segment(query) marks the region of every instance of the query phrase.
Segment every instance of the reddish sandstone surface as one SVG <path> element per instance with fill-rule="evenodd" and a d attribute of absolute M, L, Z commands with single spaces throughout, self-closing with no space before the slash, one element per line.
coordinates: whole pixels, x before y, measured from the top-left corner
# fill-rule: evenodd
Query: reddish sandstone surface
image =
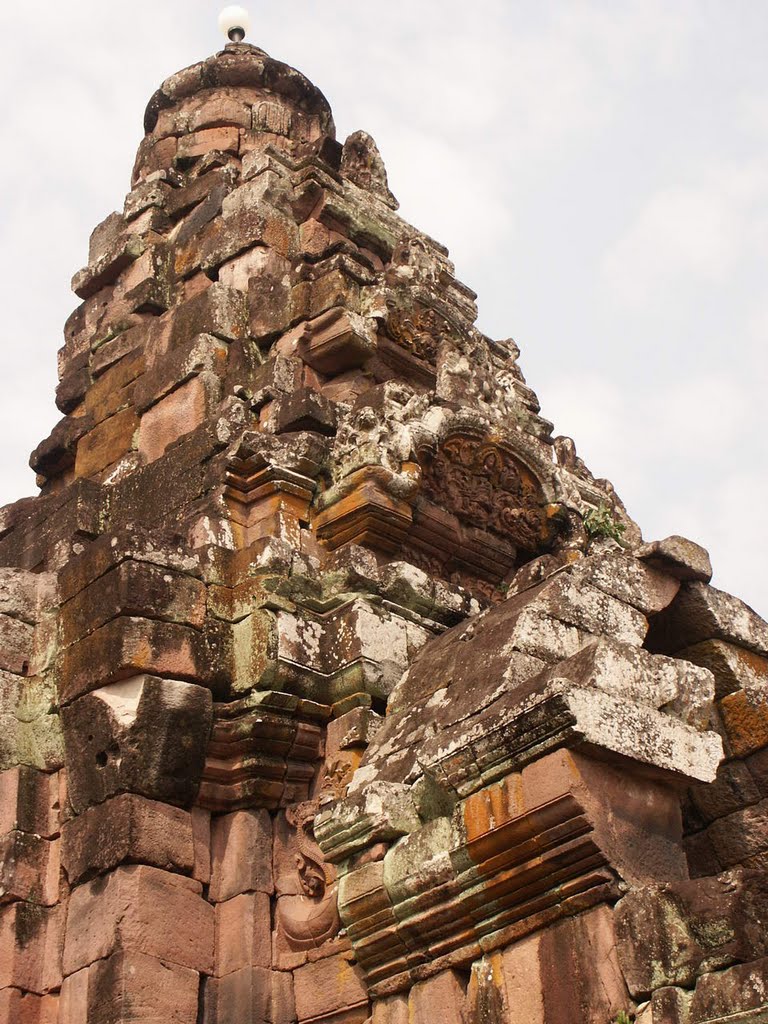
<path fill-rule="evenodd" d="M 608 481 L 593 478 L 568 438 L 555 437 L 519 367 L 517 346 L 479 333 L 473 292 L 457 280 L 446 249 L 401 219 L 375 142 L 361 131 L 338 143 L 328 102 L 301 74 L 247 44 L 237 44 L 169 78 L 151 100 L 126 205 L 93 231 L 88 263 L 72 282 L 81 303 L 66 324 L 57 400 L 64 418 L 32 456 L 41 494 L 0 510 L 0 1023 L 5 1024 L 401 1024 L 757 1024 L 768 1017 L 768 625 L 738 599 L 712 588 L 708 554 L 680 536 L 646 544 Z"/>

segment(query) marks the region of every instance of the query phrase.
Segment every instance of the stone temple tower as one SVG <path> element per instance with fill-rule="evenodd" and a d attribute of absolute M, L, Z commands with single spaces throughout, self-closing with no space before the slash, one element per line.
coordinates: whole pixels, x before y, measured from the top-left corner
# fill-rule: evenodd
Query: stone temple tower
<path fill-rule="evenodd" d="M 4 1024 L 644 1024 L 757 1024 L 768 1019 L 768 626 L 739 600 L 711 588 L 708 554 L 679 536 L 646 544 L 609 483 L 592 477 L 568 438 L 554 436 L 520 370 L 516 345 L 478 332 L 474 293 L 457 279 L 445 248 L 400 219 L 377 145 L 361 130 L 340 144 L 326 98 L 299 73 L 250 45 L 236 43 L 168 79 L 151 99 L 126 205 L 93 231 L 87 267 L 73 279 L 81 303 L 66 324 L 57 400 L 64 419 L 31 456 L 41 494 L 0 510 L 0 1021 Z"/>

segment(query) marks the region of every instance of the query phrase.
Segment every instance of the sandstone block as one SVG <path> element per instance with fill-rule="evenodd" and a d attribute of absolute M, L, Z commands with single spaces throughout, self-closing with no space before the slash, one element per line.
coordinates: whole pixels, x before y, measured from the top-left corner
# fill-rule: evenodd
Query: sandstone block
<path fill-rule="evenodd" d="M 205 175 L 194 178 L 172 190 L 167 199 L 166 210 L 173 220 L 177 220 L 198 206 L 203 205 L 213 196 L 216 212 L 220 212 L 222 198 L 233 186 L 238 177 L 231 166 L 210 170 Z M 186 228 L 186 222 L 181 229 Z"/>
<path fill-rule="evenodd" d="M 723 868 L 716 855 L 711 841 L 706 830 L 686 837 L 684 843 L 691 878 L 699 878 L 713 876 L 719 874 Z"/>
<path fill-rule="evenodd" d="M 34 630 L 32 626 L 20 620 L 0 613 L 0 670 L 26 676 L 33 651 L 34 637 Z"/>
<path fill-rule="evenodd" d="M 292 977 L 290 973 L 273 972 L 261 967 L 247 967 L 220 978 L 210 979 L 206 986 L 205 999 L 204 1024 L 233 1024 L 241 1021 L 262 1024 L 293 1024 L 296 1020 Z"/>
<path fill-rule="evenodd" d="M 712 568 L 708 552 L 701 546 L 676 534 L 663 540 L 649 543 L 641 546 L 636 554 L 638 558 L 666 573 L 683 581 L 699 581 L 708 584 L 712 576 Z"/>
<path fill-rule="evenodd" d="M 546 1024 L 541 972 L 542 968 L 540 957 L 540 937 L 533 935 L 504 950 L 498 958 L 494 958 L 495 974 L 500 975 L 501 987 L 509 1014 L 510 1024 Z"/>
<path fill-rule="evenodd" d="M 40 996 L 13 988 L 8 988 L 0 991 L 0 1020 L 9 1024 L 59 1024 L 59 999 L 57 995 Z M 73 1020 L 70 1024 L 80 1024 L 78 1020 Z"/>
<path fill-rule="evenodd" d="M 768 1006 L 768 958 L 762 958 L 750 964 L 738 965 L 725 971 L 707 974 L 701 978 L 690 1001 L 688 1015 L 684 1020 L 685 1024 L 710 1024 L 710 1022 L 759 1020 Z"/>
<path fill-rule="evenodd" d="M 385 696 L 392 691 L 408 664 L 408 635 L 404 620 L 399 617 L 374 610 L 368 602 L 357 600 L 337 614 L 332 620 L 333 628 L 328 630 L 326 656 L 331 670 L 343 668 L 347 664 L 356 661 L 375 667 L 375 672 L 368 672 L 370 692 L 377 696 Z"/>
<path fill-rule="evenodd" d="M 216 378 L 211 375 L 201 374 L 183 384 L 145 412 L 142 417 L 138 441 L 139 451 L 149 463 L 160 457 L 176 441 L 197 428 L 205 420 L 209 407 L 209 401 L 215 391 Z"/>
<path fill-rule="evenodd" d="M 376 335 L 374 323 L 352 311 L 336 306 L 322 313 L 307 325 L 307 331 L 301 345 L 301 357 L 307 364 L 320 373 L 333 375 L 364 365 L 376 352 Z"/>
<path fill-rule="evenodd" d="M 168 1024 L 197 1024 L 199 976 L 196 971 L 134 951 L 119 951 L 67 978 L 62 989 L 62 1016 L 60 1024 Z"/>
<path fill-rule="evenodd" d="M 547 663 L 556 663 L 577 653 L 593 640 L 593 635 L 584 630 L 543 613 L 535 608 L 523 608 L 514 624 L 514 633 L 510 629 L 515 651 Z"/>
<path fill-rule="evenodd" d="M 703 733 L 671 717 L 649 708 L 594 691 L 574 690 L 564 696 L 577 721 L 577 729 L 588 745 L 612 751 L 634 760 L 699 781 L 708 782 L 713 780 L 722 758 L 722 743 L 719 736 L 711 731 Z"/>
<path fill-rule="evenodd" d="M 761 920 L 768 884 L 758 873 L 739 873 L 652 886 L 632 892 L 623 898 L 616 908 L 616 931 L 619 941 L 619 959 L 630 990 L 636 998 L 648 998 L 653 991 L 668 986 L 692 987 L 699 975 L 768 953 L 768 944 Z"/>
<path fill-rule="evenodd" d="M 537 743 L 539 756 L 556 747 L 575 744 L 649 765 L 661 773 L 674 773 L 692 780 L 712 782 L 722 757 L 722 740 L 713 732 L 702 733 L 678 719 L 649 707 L 600 690 L 580 688 L 562 680 L 547 681 L 546 674 L 511 687 L 471 722 L 451 722 L 438 731 L 413 733 L 411 745 L 417 744 L 418 762 L 464 797 L 531 761 L 530 738 L 547 722 L 546 738 Z M 350 788 L 355 790 L 385 770 L 390 777 L 404 777 L 413 767 L 414 754 L 407 747 L 395 754 L 388 750 L 380 765 L 367 754 L 367 762 L 356 774 Z M 374 756 L 390 737 L 386 723 L 371 747 Z M 439 703 L 435 699 L 425 711 L 434 717 Z M 453 711 L 450 697 L 440 703 Z M 430 666 L 427 660 L 418 665 L 422 672 Z M 403 768 L 398 769 L 396 758 L 403 760 Z"/>
<path fill-rule="evenodd" d="M 345 924 L 352 926 L 355 922 L 373 918 L 378 915 L 394 918 L 392 911 L 392 904 L 384 880 L 384 864 L 382 859 L 360 865 L 354 870 L 340 876 L 338 886 L 338 904 L 341 917 Z"/>
<path fill-rule="evenodd" d="M 326 741 L 326 754 L 333 755 L 343 750 L 365 748 L 381 726 L 383 718 L 368 707 L 357 707 L 333 719 L 328 723 Z"/>
<path fill-rule="evenodd" d="M 314 826 L 315 836 L 326 858 L 333 863 L 380 841 L 387 842 L 418 830 L 421 825 L 411 794 L 407 786 L 385 782 L 375 781 L 366 786 L 363 792 L 353 794 L 330 810 L 323 811 L 316 817 Z"/>
<path fill-rule="evenodd" d="M 619 1013 L 632 1005 L 618 961 L 612 911 L 603 906 L 565 921 L 507 948 L 502 954 L 501 972 L 509 1016 L 504 1019 L 511 1024 L 561 1024 L 576 1021 L 598 1024 L 616 1020 Z"/>
<path fill-rule="evenodd" d="M 331 258 L 324 266 L 294 288 L 294 300 L 313 320 L 321 317 L 323 313 L 346 306 L 349 310 L 359 312 L 364 307 L 362 302 L 364 285 L 359 279 L 368 275 L 361 265 Z"/>
<path fill-rule="evenodd" d="M 139 180 L 144 180 L 150 175 L 160 170 L 170 170 L 173 166 L 177 150 L 177 139 L 173 137 L 164 138 L 157 141 L 151 136 L 147 136 L 140 145 L 131 183 L 136 184 Z"/>
<path fill-rule="evenodd" d="M 43 609 L 56 604 L 56 579 L 53 573 L 36 573 L 17 568 L 3 567 L 0 571 L 0 613 L 30 624 L 37 622 Z"/>
<path fill-rule="evenodd" d="M 0 904 L 21 900 L 43 906 L 53 906 L 59 899 L 60 842 L 56 840 L 46 840 L 33 833 L 13 831 L 0 838 Z"/>
<path fill-rule="evenodd" d="M 269 812 L 262 810 L 241 810 L 217 818 L 213 826 L 211 852 L 211 880 L 209 898 L 214 902 L 224 902 L 239 894 L 251 892 L 271 893 L 273 889 L 272 862 L 272 827 Z"/>
<path fill-rule="evenodd" d="M 217 400 L 220 389 L 220 379 L 225 375 L 229 352 L 228 343 L 209 334 L 200 334 L 180 343 L 172 351 L 163 352 L 137 382 L 133 392 L 134 405 L 138 412 L 143 414 L 157 403 L 200 374 L 204 374 L 210 399 Z"/>
<path fill-rule="evenodd" d="M 384 882 L 391 899 L 395 903 L 403 902 L 409 898 L 451 881 L 457 875 L 449 853 L 461 844 L 449 818 L 442 817 L 427 823 L 417 831 L 401 839 L 393 845 L 384 858 Z"/>
<path fill-rule="evenodd" d="M 120 213 L 116 211 L 110 214 L 94 228 L 90 235 L 88 260 L 89 264 L 99 261 L 119 242 L 120 237 L 124 230 L 124 220 Z"/>
<path fill-rule="evenodd" d="M 709 784 L 693 786 L 688 792 L 699 825 L 708 824 L 748 805 L 756 803 L 761 799 L 761 792 L 746 764 L 737 760 L 721 765 L 715 781 Z"/>
<path fill-rule="evenodd" d="M 179 544 L 151 527 L 139 526 L 130 521 L 125 524 L 115 524 L 114 528 L 89 544 L 80 555 L 69 560 L 59 571 L 60 602 L 66 603 L 99 578 L 115 569 L 125 560 L 148 563 L 154 566 L 197 578 L 201 576 L 199 556 L 181 548 Z"/>
<path fill-rule="evenodd" d="M 744 648 L 716 640 L 707 640 L 680 651 L 677 657 L 709 669 L 714 675 L 716 686 L 716 697 L 721 698 L 738 689 L 758 685 L 768 685 L 768 660 Z"/>
<path fill-rule="evenodd" d="M 46 772 L 55 772 L 63 765 L 63 753 L 60 720 L 55 708 L 56 700 L 53 681 L 49 679 L 25 678 L 0 671 L 0 769 L 11 769 L 18 765 L 24 765 Z"/>
<path fill-rule="evenodd" d="M 691 582 L 682 586 L 675 601 L 654 621 L 653 637 L 654 649 L 663 649 L 669 653 L 675 653 L 707 640 L 719 640 L 745 648 L 762 657 L 768 657 L 768 625 L 747 605 L 739 599 L 700 582 Z"/>
<path fill-rule="evenodd" d="M 564 575 L 555 577 L 545 583 L 532 599 L 525 604 L 526 611 L 548 616 L 573 627 L 597 635 L 608 635 L 618 642 L 641 646 L 648 628 L 647 620 L 638 610 L 584 581 L 579 581 Z"/>
<path fill-rule="evenodd" d="M 64 951 L 64 973 L 70 974 L 118 951 L 141 953 L 196 971 L 212 975 L 214 955 L 214 910 L 201 895 L 201 885 L 194 880 L 146 866 L 133 865 L 119 867 L 105 878 L 95 879 L 76 888 L 70 896 Z"/>
<path fill-rule="evenodd" d="M 256 245 L 221 264 L 219 271 L 219 280 L 226 285 L 247 294 L 250 313 L 250 331 L 253 338 L 259 341 L 277 335 L 289 327 L 294 315 L 291 303 L 290 280 L 290 263 L 275 251 L 263 245 Z M 260 236 L 266 233 L 267 224 L 254 233 Z"/>
<path fill-rule="evenodd" d="M 337 424 L 336 405 L 308 387 L 295 390 L 293 394 L 279 398 L 271 404 L 263 421 L 264 429 L 277 434 L 307 430 L 329 436 L 335 435 Z"/>
<path fill-rule="evenodd" d="M 100 689 L 78 700 L 62 710 L 66 746 L 69 752 L 69 797 L 77 814 L 119 792 L 134 792 L 149 798 L 183 806 L 194 801 L 202 773 L 212 716 L 211 692 L 192 684 L 142 675 Z"/>
<path fill-rule="evenodd" d="M 114 463 L 134 447 L 134 439 L 139 423 L 138 419 L 133 409 L 127 408 L 107 419 L 86 434 L 78 443 L 75 465 L 75 473 L 77 477 L 90 477 L 95 476 Z"/>
<path fill-rule="evenodd" d="M 251 403 L 252 407 L 257 410 L 270 401 L 282 395 L 289 394 L 301 386 L 302 374 L 302 365 L 299 360 L 278 355 L 272 357 L 260 367 L 254 379 Z"/>
<path fill-rule="evenodd" d="M 208 886 L 211 876 L 211 812 L 198 807 L 193 807 L 191 811 L 194 856 L 193 877 Z"/>
<path fill-rule="evenodd" d="M 237 153 L 239 148 L 239 129 L 235 126 L 218 127 L 202 129 L 179 139 L 177 156 L 181 160 L 191 160 L 213 151 Z"/>
<path fill-rule="evenodd" d="M 198 580 L 165 567 L 128 559 L 97 579 L 64 605 L 61 610 L 62 625 L 61 632 L 63 644 L 70 644 L 88 635 L 109 621 L 119 616 L 143 616 L 198 627 L 202 626 L 205 618 L 206 598 L 205 586 Z"/>
<path fill-rule="evenodd" d="M 409 1020 L 416 1024 L 430 1024 L 438 1019 L 442 1024 L 464 1024 L 465 1020 L 464 1012 L 465 990 L 460 977 L 453 971 L 444 971 L 430 979 L 416 984 L 411 990 L 409 997 Z"/>
<path fill-rule="evenodd" d="M 707 833 L 719 861 L 725 868 L 740 864 L 749 863 L 751 859 L 768 854 L 768 800 L 764 799 L 760 802 L 735 812 L 712 823 L 708 829 Z"/>
<path fill-rule="evenodd" d="M 237 127 L 250 128 L 252 120 L 252 108 L 237 97 L 218 93 L 213 93 L 196 98 L 186 105 L 190 128 L 194 133 L 204 129 L 210 129 L 226 127 Z"/>
<path fill-rule="evenodd" d="M 24 765 L 20 765 L 0 773 L 0 836 L 17 829 L 46 838 L 50 838 L 59 833 L 59 779 L 56 773 L 48 774 Z"/>
<path fill-rule="evenodd" d="M 734 757 L 745 758 L 768 745 L 768 684 L 748 687 L 727 695 L 720 703 L 721 718 L 725 729 L 730 749 Z"/>
<path fill-rule="evenodd" d="M 298 232 L 292 218 L 270 207 L 263 207 L 259 209 L 248 209 L 229 219 L 217 219 L 206 228 L 202 239 L 191 239 L 185 249 L 177 250 L 176 263 L 177 272 L 185 276 L 198 266 L 207 272 L 217 268 L 255 247 L 267 247 L 273 250 L 281 257 L 290 257 L 296 249 Z M 283 308 L 287 295 L 283 279 L 272 278 L 277 309 Z M 250 282 L 263 280 L 264 285 L 270 280 L 270 275 L 260 276 L 250 279 L 248 288 L 249 300 L 253 301 Z M 229 274 L 225 274 L 225 280 L 231 279 Z"/>
<path fill-rule="evenodd" d="M 85 410 L 92 417 L 94 423 L 101 423 L 131 403 L 136 379 L 146 371 L 146 353 L 142 350 L 126 356 L 107 368 L 88 388 L 85 398 Z"/>
<path fill-rule="evenodd" d="M 61 1022 L 68 1022 L 68 1024 L 88 1024 L 88 985 L 90 968 L 84 968 L 64 978 L 60 993 L 60 1010 Z"/>
<path fill-rule="evenodd" d="M 595 841 L 616 871 L 632 884 L 641 884 L 657 878 L 680 879 L 686 876 L 685 859 L 681 848 L 682 824 L 677 791 L 663 783 L 624 772 L 621 768 L 604 763 L 574 751 L 561 750 L 548 754 L 523 769 L 521 798 L 524 809 L 529 812 L 569 793 L 576 798 L 593 829 Z"/>
<path fill-rule="evenodd" d="M 72 289 L 78 297 L 85 299 L 92 298 L 101 288 L 114 284 L 125 270 L 145 252 L 146 242 L 138 236 L 120 231 L 109 249 L 94 261 L 74 275 L 72 282 Z"/>
<path fill-rule="evenodd" d="M 651 1003 L 652 1014 L 651 1012 L 652 1024 L 690 1024 L 690 1007 L 691 993 L 675 987 L 666 987 L 655 991 Z"/>
<path fill-rule="evenodd" d="M 586 558 L 572 569 L 570 574 L 576 579 L 587 581 L 591 586 L 632 606 L 645 615 L 655 614 L 667 607 L 675 597 L 680 587 L 680 581 L 673 576 L 658 570 L 627 554 L 612 551 Z"/>
<path fill-rule="evenodd" d="M 192 814 L 175 807 L 126 792 L 90 808 L 64 824 L 62 832 L 63 847 L 62 862 L 71 886 L 96 875 L 103 874 L 125 862 L 151 865 L 164 870 L 189 874 L 194 866 L 194 854 Z"/>
<path fill-rule="evenodd" d="M 388 998 L 378 1000 L 374 1003 L 371 1024 L 411 1024 L 408 993 L 400 993 Z"/>
<path fill-rule="evenodd" d="M 164 209 L 168 200 L 169 194 L 172 190 L 170 185 L 164 181 L 156 179 L 139 185 L 130 192 L 125 199 L 123 215 L 126 221 L 133 220 L 147 209 L 153 208 Z"/>
<path fill-rule="evenodd" d="M 198 630 L 177 623 L 120 615 L 64 650 L 59 659 L 60 695 L 62 703 L 67 703 L 99 687 L 147 673 L 195 682 L 208 680 L 214 672 L 221 671 L 221 666 L 210 665 L 205 638 Z"/>
<path fill-rule="evenodd" d="M 546 675 L 552 679 L 566 679 L 574 685 L 585 688 L 595 688 L 673 714 L 684 722 L 704 729 L 709 722 L 714 698 L 714 681 L 709 671 L 678 660 L 650 654 L 641 648 L 618 643 L 610 639 L 601 639 L 570 658 L 561 662 Z"/>
<path fill-rule="evenodd" d="M 247 967 L 256 966 L 267 968 L 271 967 L 271 922 L 270 897 L 266 892 L 243 893 L 215 906 L 216 948 L 215 975 L 220 977 Z"/>
<path fill-rule="evenodd" d="M 178 344 L 186 342 L 192 337 L 203 334 L 209 334 L 226 341 L 242 338 L 248 334 L 248 325 L 246 305 L 243 294 L 220 283 L 214 283 L 204 291 L 176 307 L 169 316 L 173 319 L 168 347 L 173 348 Z"/>
<path fill-rule="evenodd" d="M 61 906 L 47 908 L 24 902 L 17 902 L 0 910 L 0 989 L 14 987 L 40 995 L 59 989 L 62 978 L 62 956 L 64 912 Z"/>
<path fill-rule="evenodd" d="M 300 224 L 300 241 L 303 254 L 316 258 L 325 254 L 331 245 L 331 232 L 318 220 L 311 218 Z"/>
<path fill-rule="evenodd" d="M 351 1015 L 347 1018 L 351 1024 L 360 1024 L 367 1019 L 369 1011 L 368 992 L 361 969 L 343 955 L 336 955 L 298 968 L 294 973 L 296 1010 L 299 1021 L 322 1020 L 323 1014 L 329 1015 L 334 1011 L 339 1012 L 345 1010 L 358 1012 L 360 1017 Z"/>

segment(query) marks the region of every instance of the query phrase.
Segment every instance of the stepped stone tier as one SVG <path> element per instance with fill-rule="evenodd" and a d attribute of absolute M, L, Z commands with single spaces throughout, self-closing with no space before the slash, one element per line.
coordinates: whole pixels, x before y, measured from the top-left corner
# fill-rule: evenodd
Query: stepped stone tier
<path fill-rule="evenodd" d="M 16 1024 L 709 1024 L 768 1022 L 768 625 L 738 599 L 713 588 L 707 552 L 679 536 L 646 544 L 609 483 L 590 474 L 569 438 L 554 436 L 520 370 L 515 342 L 490 340 L 476 328 L 475 294 L 457 280 L 446 249 L 400 218 L 376 144 L 362 131 L 338 143 L 328 102 L 302 75 L 250 45 L 237 44 L 169 78 L 151 99 L 126 205 L 93 231 L 88 264 L 73 280 L 81 303 L 66 324 L 57 400 L 64 418 L 31 457 L 41 493 L 0 511 L 0 835 L 0 1021 Z"/>

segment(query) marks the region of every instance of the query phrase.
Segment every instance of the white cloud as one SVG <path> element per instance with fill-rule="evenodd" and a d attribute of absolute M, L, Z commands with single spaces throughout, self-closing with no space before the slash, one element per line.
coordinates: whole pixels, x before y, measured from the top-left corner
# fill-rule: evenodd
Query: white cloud
<path fill-rule="evenodd" d="M 618 300 L 633 305 L 656 300 L 664 291 L 723 283 L 755 245 L 764 248 L 767 242 L 768 160 L 759 159 L 705 168 L 699 183 L 664 187 L 648 197 L 634 220 L 604 256 L 602 270 L 605 282 Z M 768 246 L 762 255 L 768 256 Z"/>
<path fill-rule="evenodd" d="M 659 192 L 650 198 L 626 233 L 606 255 L 603 268 L 606 284 L 620 300 L 634 304 L 653 301 L 660 288 L 679 286 L 681 278 L 694 277 L 698 282 L 718 282 L 729 272 L 739 248 L 741 234 L 738 214 L 724 202 L 722 196 L 704 189 L 673 187 Z"/>

